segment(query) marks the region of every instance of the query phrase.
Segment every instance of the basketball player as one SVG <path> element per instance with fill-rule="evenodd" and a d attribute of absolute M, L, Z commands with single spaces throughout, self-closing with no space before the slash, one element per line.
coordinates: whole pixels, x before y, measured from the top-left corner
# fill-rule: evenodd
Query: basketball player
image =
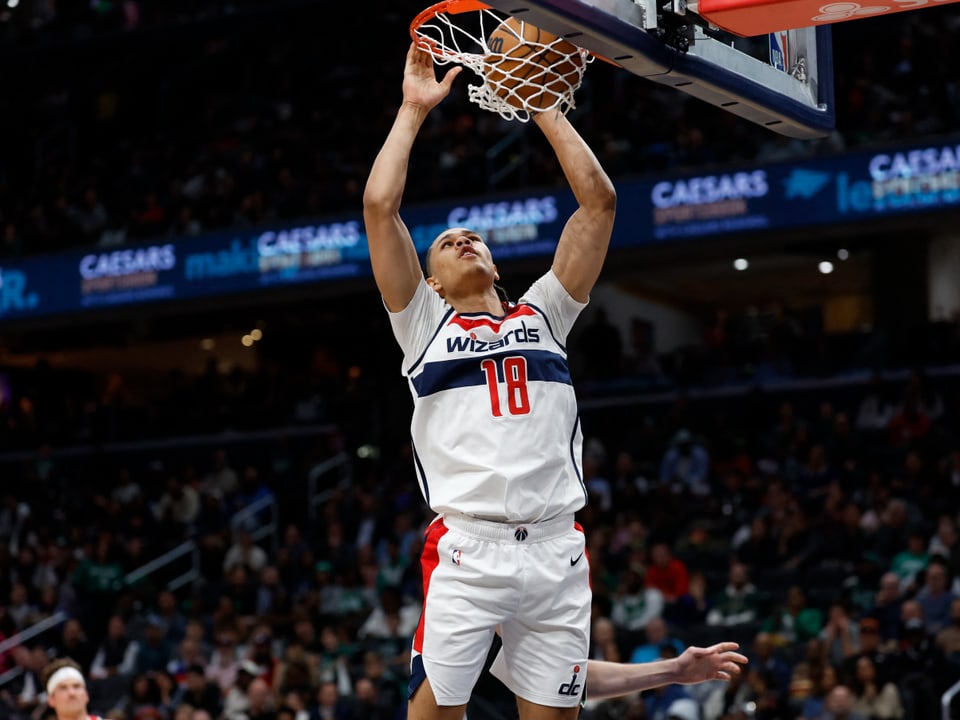
<path fill-rule="evenodd" d="M 468 228 L 450 228 L 435 239 L 427 251 L 425 278 L 412 238 L 399 213 L 410 155 L 418 132 L 431 110 L 447 96 L 461 67 L 450 68 L 438 82 L 431 56 L 411 45 L 406 59 L 402 105 L 369 174 L 364 196 L 364 217 L 374 275 L 404 358 L 404 368 L 414 400 L 412 436 L 419 482 L 426 502 L 438 516 L 427 530 L 423 552 L 424 608 L 413 642 L 408 720 L 461 720 L 499 624 L 502 631 L 507 686 L 516 695 L 521 720 L 573 720 L 577 715 L 586 676 L 591 594 L 583 531 L 574 523 L 574 515 L 587 501 L 581 470 L 581 430 L 563 342 L 601 272 L 613 225 L 617 198 L 612 184 L 588 146 L 565 117 L 554 110 L 532 118 L 556 154 L 579 206 L 561 232 L 551 267 L 513 306 L 503 302 L 495 285 L 500 275 L 482 235 Z"/>
<path fill-rule="evenodd" d="M 101 720 L 88 714 L 87 708 L 89 697 L 84 678 L 79 664 L 69 658 L 62 658 L 49 663 L 41 672 L 41 679 L 46 690 L 48 704 L 54 711 L 58 720 Z"/>

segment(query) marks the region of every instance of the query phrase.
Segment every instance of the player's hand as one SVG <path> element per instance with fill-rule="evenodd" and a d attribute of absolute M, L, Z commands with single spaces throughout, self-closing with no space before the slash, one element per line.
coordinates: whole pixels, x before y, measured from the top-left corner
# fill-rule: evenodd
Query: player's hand
<path fill-rule="evenodd" d="M 722 642 L 706 648 L 692 646 L 687 648 L 677 659 L 677 672 L 678 678 L 675 682 L 679 684 L 693 684 L 717 679 L 727 681 L 731 680 L 734 675 L 740 674 L 742 667 L 749 661 L 746 657 L 736 651 L 740 645 L 733 642 Z"/>
<path fill-rule="evenodd" d="M 433 59 L 431 54 L 417 47 L 416 43 L 412 43 L 407 53 L 403 84 L 403 96 L 404 102 L 419 105 L 429 110 L 436 106 L 449 94 L 453 81 L 462 70 L 462 66 L 457 65 L 448 70 L 440 81 L 436 80 Z"/>

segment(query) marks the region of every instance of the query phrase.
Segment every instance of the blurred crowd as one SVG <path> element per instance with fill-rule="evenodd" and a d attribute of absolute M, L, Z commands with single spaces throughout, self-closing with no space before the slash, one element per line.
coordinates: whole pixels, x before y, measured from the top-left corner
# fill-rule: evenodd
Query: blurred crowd
<path fill-rule="evenodd" d="M 388 337 L 383 310 L 356 304 L 315 337 L 338 337 L 339 356 L 323 344 L 273 345 L 268 331 L 256 372 L 212 364 L 196 376 L 178 370 L 136 381 L 119 373 L 69 371 L 46 364 L 0 371 L 0 719 L 37 720 L 48 715 L 39 670 L 54 655 L 79 660 L 89 681 L 92 711 L 112 720 L 403 720 L 410 644 L 422 603 L 419 556 L 425 512 L 407 444 L 409 403 L 395 350 L 372 353 L 356 338 Z M 956 325 L 931 327 L 894 357 L 871 336 L 826 339 L 815 323 L 781 308 L 705 319 L 702 343 L 657 357 L 642 327 L 629 339 L 585 318 L 570 357 L 581 392 L 589 505 L 582 511 L 595 594 L 591 657 L 641 663 L 722 639 L 739 640 L 751 663 L 735 682 L 663 689 L 583 707 L 586 720 L 928 720 L 939 716 L 940 695 L 960 679 L 960 498 L 959 378 L 949 366 L 960 344 Z M 1 56 L 18 62 L 0 103 L 0 257 L 192 234 L 307 216 L 357 212 L 365 169 L 392 119 L 412 3 L 396 3 L 365 27 L 333 23 L 328 4 L 309 2 L 185 2 L 137 0 L 77 4 L 35 0 L 0 13 Z M 602 118 L 585 111 L 577 121 L 614 175 L 656 172 L 707 163 L 773 159 L 957 131 L 956 20 L 934 8 L 871 24 L 836 27 L 838 134 L 820 143 L 797 143 L 766 134 L 677 93 L 596 64 L 588 73 L 580 107 L 603 104 Z M 514 128 L 469 106 L 464 94 L 451 96 L 425 130 L 431 139 L 413 159 L 412 202 L 490 190 L 486 150 Z M 497 187 L 553 181 L 558 171 L 530 137 L 528 168 Z M 502 691 L 484 678 L 470 720 L 506 720 Z M 143 566 L 186 543 L 191 553 L 149 573 Z M 352 460 L 314 487 L 316 469 L 342 455 Z M 66 618 L 27 640 L 9 640 L 44 619 Z M 877 367 L 869 379 L 843 373 Z"/>
<path fill-rule="evenodd" d="M 358 213 L 363 182 L 373 156 L 392 120 L 410 20 L 424 7 L 414 2 L 393 3 L 368 24 L 361 12 L 333 21 L 327 4 L 302 0 L 270 3 L 257 0 L 199 3 L 133 0 L 72 3 L 36 0 L 8 8 L 0 16 L 3 61 L 12 68 L 0 106 L 0 258 L 86 245 L 115 246 L 157 237 L 177 237 L 305 217 Z M 943 8 L 835 26 L 837 132 L 824 140 L 801 142 L 766 132 L 723 111 L 603 63 L 593 63 L 578 94 L 578 126 L 614 176 L 647 174 L 708 164 L 773 160 L 948 133 L 960 128 L 956 79 L 958 22 Z M 488 150 L 522 127 L 478 110 L 466 100 L 466 77 L 425 127 L 426 140 L 414 157 L 408 201 L 430 201 L 531 185 L 550 185 L 560 177 L 557 166 L 536 134 L 525 135 L 498 158 L 487 157 Z M 516 171 L 495 175 L 512 163 Z"/>
<path fill-rule="evenodd" d="M 957 435 L 957 376 L 917 371 L 838 386 L 797 385 L 712 398 L 674 394 L 593 406 L 584 398 L 584 473 L 591 500 L 578 518 L 587 530 L 595 596 L 592 658 L 636 662 L 672 656 L 688 645 L 736 639 L 751 660 L 743 676 L 728 685 L 672 686 L 623 699 L 585 704 L 584 717 L 661 720 L 894 718 L 924 720 L 937 717 L 941 694 L 960 678 L 960 446 Z M 337 426 L 338 410 L 328 407 L 330 428 L 294 437 L 278 430 L 227 446 L 191 433 L 189 413 L 170 429 L 168 445 L 144 443 L 85 453 L 54 443 L 33 454 L 5 457 L 0 524 L 0 631 L 5 639 L 60 611 L 67 620 L 0 652 L 0 715 L 35 720 L 47 712 L 36 674 L 49 657 L 68 655 L 82 663 L 90 682 L 91 711 L 116 720 L 374 720 L 402 720 L 411 636 L 419 618 L 422 588 L 418 559 L 428 512 L 424 510 L 405 437 L 406 411 L 366 399 L 367 422 L 394 427 L 396 442 L 363 447 Z M 180 583 L 183 561 L 145 575 L 134 571 L 185 541 L 194 543 L 199 577 Z M 347 474 L 326 476 L 311 498 L 310 471 L 346 448 L 352 460 Z M 470 717 L 505 720 L 503 697 L 483 686 Z M 207 404 L 230 387 L 223 377 Z M 207 429 L 230 422 L 228 412 Z"/>

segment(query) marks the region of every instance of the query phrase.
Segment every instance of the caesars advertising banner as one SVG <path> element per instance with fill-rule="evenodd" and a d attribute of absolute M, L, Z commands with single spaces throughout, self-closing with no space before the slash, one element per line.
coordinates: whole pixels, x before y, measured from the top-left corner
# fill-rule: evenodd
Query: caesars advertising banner
<path fill-rule="evenodd" d="M 805 160 L 698 175 L 618 183 L 618 216 L 612 243 L 617 248 L 758 231 L 769 231 L 882 219 L 889 215 L 960 207 L 960 140 L 955 143 Z M 172 240 L 116 249 L 98 249 L 0 263 L 0 321 L 79 312 L 96 308 L 258 291 L 265 288 L 371 276 L 366 240 L 360 217 Z M 551 254 L 567 217 L 576 206 L 570 192 L 533 194 L 406 209 L 403 215 L 421 255 L 439 233 L 451 226 L 467 226 L 484 234 L 497 260 Z"/>

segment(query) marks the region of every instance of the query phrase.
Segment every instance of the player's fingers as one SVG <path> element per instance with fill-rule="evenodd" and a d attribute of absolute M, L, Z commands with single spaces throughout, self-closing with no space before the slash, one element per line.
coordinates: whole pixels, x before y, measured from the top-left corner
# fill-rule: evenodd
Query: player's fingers
<path fill-rule="evenodd" d="M 734 662 L 728 662 L 723 665 L 722 668 L 724 672 L 735 674 L 741 674 L 742 669 L 741 665 Z"/>
<path fill-rule="evenodd" d="M 452 87 L 452 84 L 455 78 L 459 75 L 462 70 L 462 66 L 455 66 L 446 72 L 443 78 L 442 83 L 448 90 Z"/>
<path fill-rule="evenodd" d="M 740 644 L 730 641 L 718 643 L 710 647 L 709 650 L 717 652 L 728 652 L 737 650 Z"/>

